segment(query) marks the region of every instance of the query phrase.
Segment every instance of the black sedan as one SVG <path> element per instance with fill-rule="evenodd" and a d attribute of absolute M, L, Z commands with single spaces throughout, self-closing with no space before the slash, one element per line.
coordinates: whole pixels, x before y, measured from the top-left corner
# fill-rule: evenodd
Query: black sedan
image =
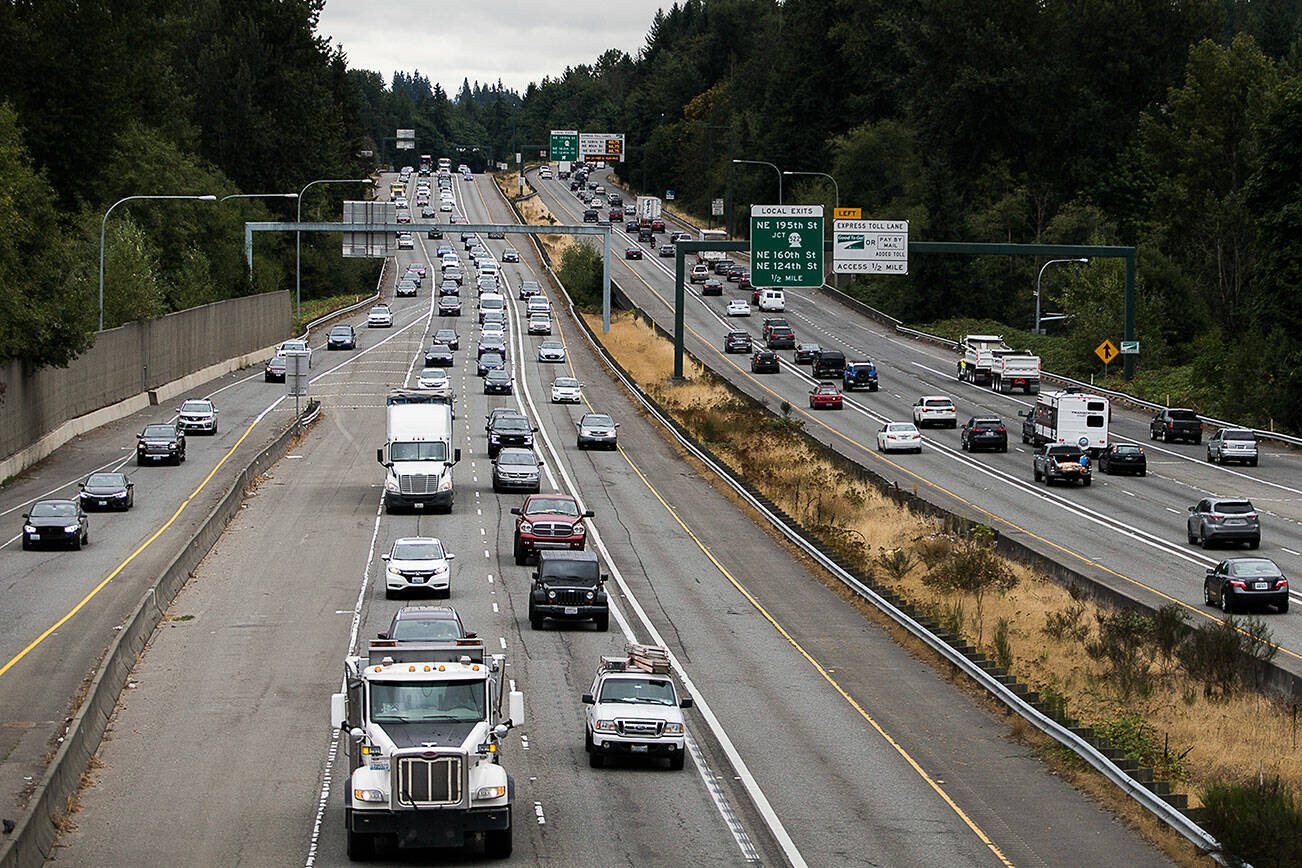
<path fill-rule="evenodd" d="M 478 342 L 477 356 L 481 356 L 490 352 L 499 354 L 504 358 L 508 355 L 505 341 L 501 338 L 495 337 L 485 337 Z"/>
<path fill-rule="evenodd" d="M 777 373 L 779 370 L 779 364 L 777 354 L 770 350 L 761 349 L 753 353 L 751 361 L 751 373 Z"/>
<path fill-rule="evenodd" d="M 459 334 L 455 329 L 449 328 L 440 328 L 435 333 L 433 337 L 433 342 L 445 344 L 454 351 L 459 349 Z"/>
<path fill-rule="evenodd" d="M 495 394 L 512 394 L 513 379 L 509 372 L 502 368 L 487 371 L 484 380 L 483 391 L 484 395 Z"/>
<path fill-rule="evenodd" d="M 1133 444 L 1123 444 L 1110 445 L 1099 457 L 1098 462 L 1100 472 L 1111 475 L 1123 473 L 1146 476 L 1146 457 L 1143 447 Z"/>
<path fill-rule="evenodd" d="M 751 335 L 743 330 L 735 330 L 727 333 L 724 340 L 724 347 L 725 353 L 748 353 L 752 352 L 753 347 Z"/>
<path fill-rule="evenodd" d="M 126 474 L 118 472 L 103 472 L 91 474 L 81 485 L 78 499 L 84 510 L 105 509 L 130 510 L 134 504 L 134 484 L 130 482 Z"/>
<path fill-rule="evenodd" d="M 817 343 L 801 342 L 796 344 L 794 352 L 794 360 L 796 364 L 812 365 L 815 356 L 821 351 L 821 347 Z"/>
<path fill-rule="evenodd" d="M 625 231 L 629 233 L 638 232 L 640 225 L 638 220 L 630 220 L 625 223 Z"/>
<path fill-rule="evenodd" d="M 477 367 L 477 374 L 480 376 L 486 376 L 489 371 L 503 368 L 505 365 L 504 357 L 500 354 L 495 352 L 488 352 L 479 356 Z"/>
<path fill-rule="evenodd" d="M 89 542 L 88 519 L 78 501 L 63 499 L 50 499 L 35 502 L 29 513 L 24 513 L 22 548 L 28 550 L 44 545 L 67 546 L 78 550 Z"/>
<path fill-rule="evenodd" d="M 430 367 L 451 366 L 455 364 L 455 360 L 453 350 L 445 344 L 439 343 L 435 343 L 426 350 L 424 356 L 425 366 Z"/>
<path fill-rule="evenodd" d="M 342 324 L 332 327 L 328 335 L 327 344 L 327 350 L 356 349 L 356 334 L 353 325 Z"/>
<path fill-rule="evenodd" d="M 1247 557 L 1226 559 L 1215 567 L 1207 569 L 1204 582 L 1204 602 L 1208 605 L 1218 605 L 1226 613 L 1241 611 L 1249 607 L 1274 605 L 1281 614 L 1287 613 L 1289 606 L 1289 583 L 1278 566 L 1271 560 L 1266 558 Z"/>
<path fill-rule="evenodd" d="M 629 247 L 625 249 L 624 256 L 626 260 L 641 260 L 643 257 L 643 253 L 641 249 L 637 247 Z"/>
<path fill-rule="evenodd" d="M 988 449 L 994 451 L 1007 452 L 1007 430 L 1002 420 L 995 417 L 971 417 L 963 426 L 960 433 L 961 448 L 966 451 L 975 451 L 979 449 Z"/>

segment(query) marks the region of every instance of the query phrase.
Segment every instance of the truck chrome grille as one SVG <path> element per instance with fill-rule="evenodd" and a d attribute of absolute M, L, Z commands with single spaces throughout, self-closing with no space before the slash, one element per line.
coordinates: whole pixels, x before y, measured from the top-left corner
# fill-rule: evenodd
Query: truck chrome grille
<path fill-rule="evenodd" d="M 622 735 L 638 737 L 656 737 L 661 734 L 663 727 L 663 721 L 647 720 L 636 720 L 618 719 L 616 723 L 618 732 Z"/>
<path fill-rule="evenodd" d="M 573 525 L 562 523 L 540 523 L 534 522 L 532 531 L 535 536 L 544 537 L 564 537 L 571 536 L 573 532 Z"/>
<path fill-rule="evenodd" d="M 399 476 L 399 487 L 402 494 L 432 494 L 437 491 L 439 476 L 432 474 L 405 474 Z"/>
<path fill-rule="evenodd" d="M 456 805 L 462 802 L 462 761 L 459 755 L 446 755 L 428 759 L 421 757 L 402 757 L 398 758 L 395 797 L 398 804 L 412 807 Z"/>

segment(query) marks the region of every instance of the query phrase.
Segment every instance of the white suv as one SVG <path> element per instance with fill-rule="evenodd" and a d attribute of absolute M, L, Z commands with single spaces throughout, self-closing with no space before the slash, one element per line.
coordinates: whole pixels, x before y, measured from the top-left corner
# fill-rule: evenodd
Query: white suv
<path fill-rule="evenodd" d="M 393 598 L 398 592 L 408 591 L 431 590 L 445 597 L 450 596 L 450 561 L 456 557 L 444 549 L 439 539 L 423 537 L 398 538 L 389 553 L 380 556 L 385 563 L 385 590 L 387 598 Z"/>
<path fill-rule="evenodd" d="M 945 396 L 924 396 L 914 402 L 912 416 L 915 425 L 919 428 L 930 426 L 957 428 L 957 414 L 956 409 L 951 399 Z"/>
<path fill-rule="evenodd" d="M 668 672 L 667 659 L 660 661 L 663 649 L 631 646 L 628 658 L 604 657 L 589 692 L 581 698 L 586 707 L 585 746 L 592 768 L 602 767 L 607 756 L 666 758 L 671 769 L 682 770 L 685 759 L 685 726 L 682 709 L 693 707 L 691 697 L 680 696 L 673 678 Z M 643 652 L 651 652 L 656 658 L 655 665 L 639 666 L 644 659 Z"/>
<path fill-rule="evenodd" d="M 700 283 L 704 283 L 706 279 L 710 276 L 710 271 L 708 265 L 703 263 L 693 266 L 689 278 L 689 282 L 693 284 Z"/>

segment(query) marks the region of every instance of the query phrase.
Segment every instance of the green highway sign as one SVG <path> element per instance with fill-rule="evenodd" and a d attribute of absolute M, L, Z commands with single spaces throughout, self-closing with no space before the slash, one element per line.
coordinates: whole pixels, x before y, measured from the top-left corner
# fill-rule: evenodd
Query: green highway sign
<path fill-rule="evenodd" d="M 1123 355 L 1135 355 L 1139 354 L 1139 341 L 1120 341 L 1120 353 Z"/>
<path fill-rule="evenodd" d="M 824 282 L 824 215 L 822 205 L 752 205 L 750 241 L 751 281 L 754 287 L 819 287 Z"/>
<path fill-rule="evenodd" d="M 579 157 L 579 132 L 575 130 L 550 130 L 549 161 L 577 161 Z"/>

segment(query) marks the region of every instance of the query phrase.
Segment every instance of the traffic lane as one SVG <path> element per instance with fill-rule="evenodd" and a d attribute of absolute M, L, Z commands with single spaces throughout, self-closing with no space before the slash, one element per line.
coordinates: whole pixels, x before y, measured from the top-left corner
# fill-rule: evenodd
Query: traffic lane
<path fill-rule="evenodd" d="M 54 862 L 66 864 L 163 864 L 175 859 L 175 828 L 188 828 L 187 859 L 195 864 L 288 864 L 302 860 L 317 804 L 318 776 L 329 736 L 328 697 L 337 690 L 369 544 L 378 515 L 380 472 L 367 445 L 383 439 L 383 400 L 363 406 L 327 409 L 294 454 L 273 467 L 175 602 L 134 675 L 135 688 L 125 693 L 108 739 L 101 745 L 97 783 L 82 794 L 78 822 Z M 275 746 L 258 761 L 232 762 L 233 757 L 249 756 L 252 732 L 273 736 L 254 740 Z M 393 365 L 409 365 L 410 352 L 393 352 Z M 186 756 L 186 774 L 177 774 L 179 756 Z M 193 780 L 209 782 L 196 791 Z"/>
<path fill-rule="evenodd" d="M 891 798 L 883 801 L 880 791 L 849 793 L 842 804 L 856 806 L 844 817 L 825 805 L 814 806 L 806 799 L 794 799 L 790 805 L 772 791 L 791 786 L 790 775 L 780 773 L 792 765 L 811 770 L 809 784 L 841 779 L 841 769 L 818 751 L 828 731 L 827 719 L 816 733 L 800 731 L 813 725 L 806 712 L 810 706 L 827 707 L 833 696 L 800 694 L 805 682 L 785 686 L 785 707 L 779 731 L 792 734 L 788 745 L 767 726 L 756 734 L 752 747 L 767 754 L 759 759 L 744 751 L 748 763 L 766 768 L 767 792 L 807 859 L 819 863 L 865 853 L 897 863 L 918 844 L 968 864 L 991 856 L 966 827 L 957 835 L 948 824 L 957 818 L 919 778 L 898 757 L 868 754 L 874 765 L 861 773 L 847 772 L 845 777 L 860 782 L 890 779 Z M 593 524 L 606 526 L 611 553 L 634 585 L 637 593 L 656 613 L 665 612 L 665 582 L 679 575 L 701 575 L 712 567 L 685 534 L 668 534 L 663 506 L 642 483 L 637 471 L 616 453 L 580 453 L 568 447 L 568 408 L 554 408 L 550 415 L 560 423 L 556 441 L 563 460 L 584 491 L 586 504 L 598 512 Z M 707 622 L 699 642 L 674 647 L 681 659 L 696 662 L 691 674 L 700 686 L 710 683 L 711 704 L 718 704 L 717 691 L 734 691 L 739 683 L 757 691 L 755 672 L 772 672 L 774 656 L 749 657 L 742 649 L 730 646 L 716 652 L 718 625 Z M 631 417 L 627 400 L 594 364 L 584 381 L 593 383 L 587 399 L 595 406 L 611 409 L 617 417 Z M 736 616 L 737 598 L 722 601 L 693 599 L 689 607 L 674 610 L 699 616 L 722 610 Z M 936 832 L 917 834 L 905 844 L 893 832 L 897 810 Z M 849 828 L 871 830 L 848 841 L 826 833 Z M 684 627 L 669 614 L 663 633 L 668 636 L 681 636 Z M 714 677 L 721 658 L 743 666 Z M 650 466 L 671 467 L 677 456 L 669 452 Z M 735 741 L 746 737 L 735 732 L 736 718 L 723 718 Z M 771 652 L 785 656 L 791 651 L 778 637 Z M 534 391 L 541 389 L 545 374 L 536 368 L 525 375 L 538 376 Z M 584 358 L 576 346 L 571 348 L 571 361 Z M 731 635 L 736 626 L 730 622 L 722 632 Z M 810 830 L 808 841 L 793 830 Z M 854 727 L 856 721 L 830 716 Z M 768 763 L 768 754 L 782 757 Z M 751 525 L 750 534 L 762 535 Z"/>
<path fill-rule="evenodd" d="M 636 559 L 638 577 L 665 634 L 679 637 L 683 658 L 697 662 L 693 675 L 699 686 L 714 677 L 716 660 L 739 661 L 739 669 L 720 673 L 714 686 L 732 700 L 737 684 L 745 685 L 734 715 L 723 716 L 729 727 L 738 725 L 759 700 L 770 717 L 752 733 L 756 745 L 782 758 L 761 781 L 769 793 L 803 789 L 799 780 L 792 782 L 789 768 L 809 769 L 807 785 L 825 788 L 832 780 L 845 816 L 823 804 L 802 814 L 798 805 L 778 805 L 789 828 L 809 829 L 811 842 L 796 839 L 810 862 L 838 861 L 872 855 L 890 863 L 909 862 L 919 846 L 945 853 L 949 836 L 929 827 L 926 813 L 899 799 L 918 779 L 887 783 L 895 756 L 888 751 L 884 761 L 868 752 L 865 762 L 885 764 L 857 770 L 853 764 L 824 756 L 804 757 L 772 734 L 790 732 L 798 745 L 857 744 L 864 740 L 863 719 L 851 719 L 843 732 L 836 731 L 837 716 L 832 713 L 816 723 L 807 719 L 809 706 L 848 708 L 838 697 L 795 695 L 808 686 L 803 680 L 771 676 L 783 670 L 783 658 L 791 651 L 781 636 L 773 637 L 775 647 L 757 652 L 748 636 L 774 632 L 766 620 L 738 621 L 738 609 L 746 605 L 727 584 L 702 592 L 719 573 L 690 543 L 685 551 L 675 549 L 661 505 L 659 516 L 630 509 L 630 490 L 647 489 L 616 453 L 582 453 L 566 448 L 564 457 L 575 476 L 591 480 L 584 486 L 590 506 L 605 501 L 617 516 L 619 544 L 608 543 L 614 553 L 628 535 L 628 550 L 615 555 L 617 560 Z M 789 602 L 809 636 L 845 636 L 844 643 L 833 645 L 838 662 L 851 654 L 844 667 L 860 672 L 864 661 L 881 659 L 880 652 L 861 656 L 863 631 L 871 631 L 870 640 L 908 661 L 927 678 L 938 683 L 954 695 L 919 712 L 936 721 L 954 721 L 953 710 L 946 703 L 956 698 L 983 720 L 974 738 L 968 720 L 955 721 L 956 733 L 931 724 L 920 736 L 925 742 L 952 746 L 951 750 L 937 752 L 936 765 L 944 764 L 946 782 L 974 764 L 968 753 L 979 747 L 986 759 L 978 773 L 971 775 L 972 801 L 977 805 L 998 804 L 1004 812 L 993 818 L 1002 823 L 1013 820 L 1014 837 L 1034 842 L 1041 857 L 1056 851 L 1060 838 L 1050 833 L 1063 808 L 1044 801 L 1036 812 L 1028 811 L 1045 792 L 1010 783 L 1008 787 L 1021 797 L 1010 802 L 1004 794 L 979 785 L 992 770 L 1007 778 L 1004 726 L 975 710 L 961 694 L 911 658 L 805 573 L 807 590 L 823 595 L 816 606 L 803 599 Z M 751 556 L 734 574 L 752 579 L 758 573 L 773 577 L 773 595 L 787 601 L 802 569 L 745 518 L 691 473 L 655 474 L 654 485 L 672 487 L 681 479 L 683 491 L 668 498 L 681 515 L 687 503 L 697 510 L 699 521 L 688 521 L 695 532 L 711 536 L 715 552 L 734 560 L 741 551 Z M 643 427 L 642 419 L 628 412 L 627 401 L 599 370 L 584 371 L 587 354 L 572 352 L 577 375 L 591 384 L 588 399 L 599 409 L 615 409 L 615 415 L 627 421 L 620 434 L 625 446 L 644 467 L 671 467 L 678 457 L 651 431 L 647 442 L 629 427 Z M 916 684 L 883 683 L 882 675 L 872 663 L 861 675 L 885 703 L 916 690 Z M 1093 825 L 1110 826 L 1111 821 L 1086 800 L 1077 797 L 1067 808 Z M 1101 844 L 1099 855 L 1127 848 L 1141 852 L 1136 864 L 1156 863 L 1132 838 Z M 1025 772 L 1038 775 L 1054 787 L 1061 784 L 1045 772 L 1029 750 L 1017 757 Z M 685 575 L 700 577 L 684 583 L 690 591 L 679 606 L 672 600 L 681 588 L 672 578 Z M 970 862 L 993 858 L 989 851 L 979 847 L 976 853 L 959 853 L 956 857 Z M 908 818 L 913 836 L 903 842 L 895 831 Z M 1027 833 L 1024 818 L 1037 813 L 1041 829 Z M 888 806 L 873 807 L 880 794 L 879 787 L 892 793 Z M 906 733 L 919 722 L 905 715 L 896 729 Z M 718 624 L 707 616 L 712 612 L 727 612 L 727 624 Z M 566 408 L 553 408 L 564 427 Z M 705 651 L 723 642 L 724 647 L 715 654 Z M 689 639 L 686 634 L 696 629 L 703 635 Z M 827 620 L 839 618 L 842 622 L 830 628 Z M 888 672 L 897 673 L 897 663 L 891 662 Z M 781 697 L 763 701 L 775 690 Z M 732 732 L 738 743 L 747 735 Z M 712 698 L 717 713 L 721 700 Z M 606 511 L 598 509 L 598 524 Z"/>
<path fill-rule="evenodd" d="M 1033 406 L 1033 399 L 1018 395 L 1007 395 L 958 381 L 951 373 L 955 364 L 953 354 L 930 345 L 898 338 L 883 327 L 814 290 L 789 290 L 786 314 L 794 323 L 799 338 L 825 343 L 829 341 L 852 356 L 875 358 L 882 370 L 884 385 L 895 381 L 895 391 L 910 404 L 918 395 L 936 393 L 957 396 L 966 391 L 975 404 L 973 414 L 1010 416 L 1016 425 L 1015 411 Z M 1214 468 L 1223 478 L 1210 482 L 1209 492 L 1219 492 L 1236 483 L 1258 488 L 1258 499 L 1280 499 L 1283 516 L 1297 521 L 1302 498 L 1292 499 L 1288 495 L 1302 495 L 1302 455 L 1265 443 L 1262 451 L 1279 457 L 1287 468 L 1283 483 L 1244 468 Z M 671 310 L 672 263 L 650 257 L 639 262 L 625 262 L 628 269 L 657 287 L 658 297 L 647 309 L 653 313 L 659 305 Z M 1150 415 L 1114 407 L 1114 431 L 1122 438 L 1137 442 L 1147 441 Z M 1193 474 L 1205 473 L 1211 466 L 1201 460 L 1203 447 L 1150 444 L 1149 449 L 1186 460 Z M 553 190 L 554 204 L 571 219 L 582 219 L 577 203 L 567 191 L 559 194 Z M 690 287 L 687 299 L 703 302 Z M 616 236 L 632 240 L 616 226 Z"/>

